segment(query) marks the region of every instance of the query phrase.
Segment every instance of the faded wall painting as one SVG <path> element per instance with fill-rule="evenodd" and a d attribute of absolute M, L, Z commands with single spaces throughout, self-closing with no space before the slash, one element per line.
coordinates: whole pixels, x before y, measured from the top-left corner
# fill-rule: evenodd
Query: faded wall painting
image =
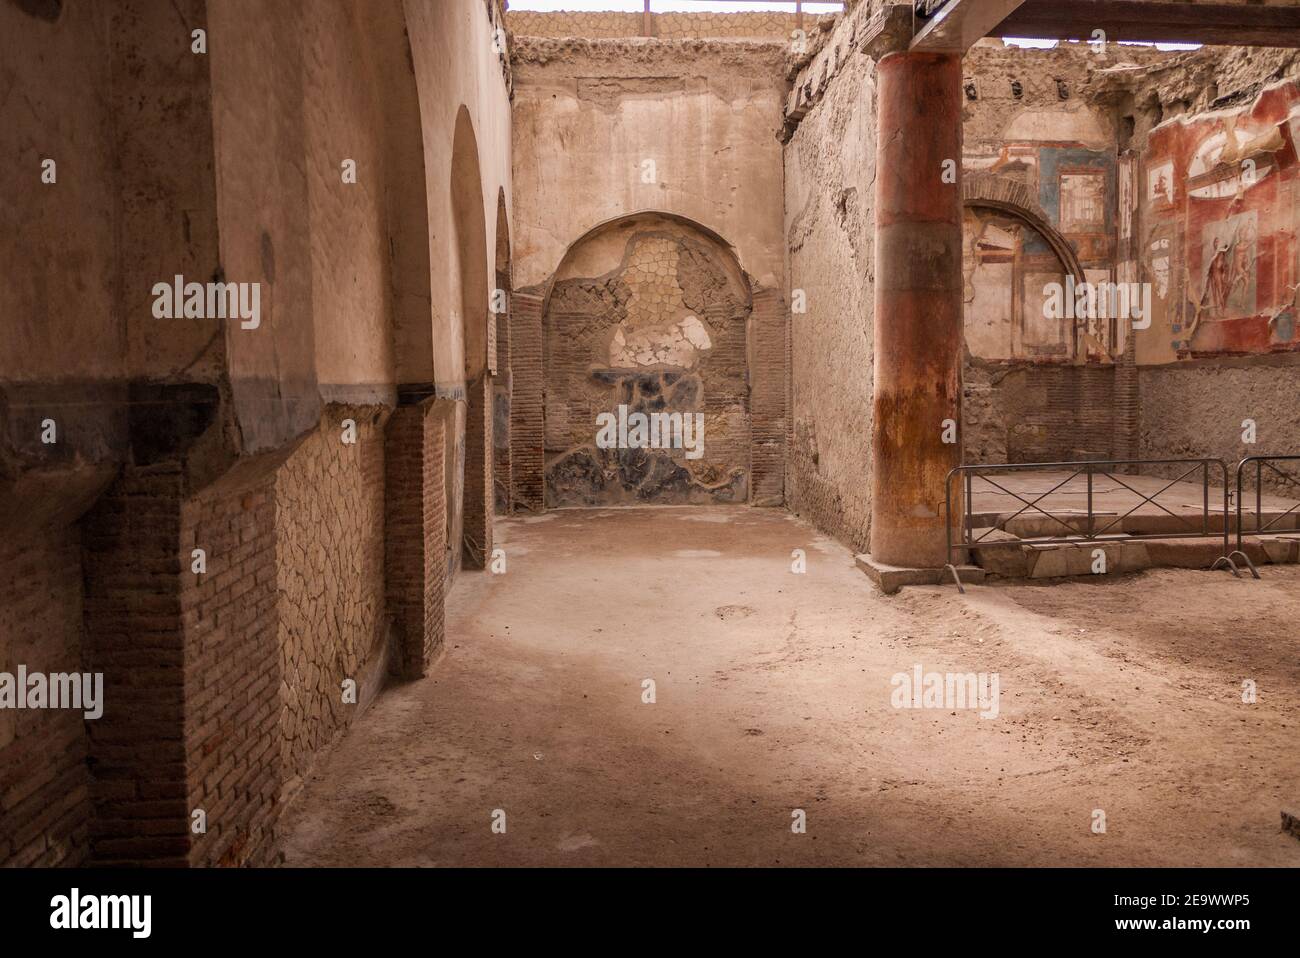
<path fill-rule="evenodd" d="M 1047 362 L 1065 362 L 1071 358 L 1072 321 L 1045 316 L 1043 289 L 1051 284 L 1065 284 L 1065 268 L 1040 232 L 1019 218 L 998 211 L 976 207 L 965 210 L 963 270 L 966 342 L 971 355 L 980 359 L 1002 361 L 1017 359 Z"/>
<path fill-rule="evenodd" d="M 967 346 L 973 358 L 994 361 L 1057 363 L 1084 361 L 1108 362 L 1121 343 L 1111 319 L 1048 318 L 1044 288 L 1057 283 L 1064 294 L 1069 272 L 1050 242 L 1030 222 L 1005 210 L 977 205 L 965 213 L 963 262 Z M 1057 116 L 1050 127 L 1025 123 L 1023 115 L 1013 120 L 1003 134 L 1080 135 L 1079 141 L 997 138 L 967 142 L 964 163 L 968 176 L 990 176 L 1021 189 L 1026 210 L 1061 235 L 1090 283 L 1109 283 L 1115 279 L 1116 247 L 1117 162 L 1114 148 L 1098 148 L 1096 124 L 1089 112 Z"/>
<path fill-rule="evenodd" d="M 1242 108 L 1177 118 L 1151 131 L 1146 162 L 1149 189 L 1145 206 L 1144 279 L 1153 284 L 1155 309 L 1151 328 L 1138 333 L 1138 361 L 1149 365 L 1203 357 L 1300 350 L 1295 321 L 1297 274 L 1295 230 L 1297 177 L 1296 133 L 1300 123 L 1300 89 L 1293 80 L 1268 87 Z"/>
<path fill-rule="evenodd" d="M 653 217 L 580 243 L 554 283 L 544 320 L 546 494 L 548 506 L 746 502 L 749 494 L 750 417 L 746 335 L 752 306 L 747 281 L 721 243 L 679 222 Z"/>

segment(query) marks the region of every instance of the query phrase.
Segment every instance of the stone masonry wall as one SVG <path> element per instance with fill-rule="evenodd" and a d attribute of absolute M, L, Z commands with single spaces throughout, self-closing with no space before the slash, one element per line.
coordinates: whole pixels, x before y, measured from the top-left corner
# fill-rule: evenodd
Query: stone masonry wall
<path fill-rule="evenodd" d="M 382 407 L 328 406 L 319 429 L 307 438 L 277 472 L 275 480 L 277 577 L 281 671 L 280 746 L 287 801 L 295 794 L 318 751 L 349 723 L 384 675 L 388 629 L 385 612 L 384 553 L 384 447 Z M 346 678 L 358 684 L 358 704 L 344 704 L 341 689 Z M 344 420 L 355 423 L 355 444 L 343 443 Z"/>
<path fill-rule="evenodd" d="M 963 370 L 963 461 L 968 464 L 1067 461 L 1111 458 L 1117 456 L 1114 398 L 1116 367 L 1091 365 L 1069 366 L 1024 364 L 1000 364 L 968 361 Z"/>
<path fill-rule="evenodd" d="M 804 117 L 785 148 L 785 221 L 790 299 L 792 445 L 787 458 L 786 499 L 790 509 L 860 552 L 867 548 L 870 519 L 874 260 L 875 92 L 874 65 L 866 56 L 848 50 L 837 60 L 840 70 L 817 103 Z"/>

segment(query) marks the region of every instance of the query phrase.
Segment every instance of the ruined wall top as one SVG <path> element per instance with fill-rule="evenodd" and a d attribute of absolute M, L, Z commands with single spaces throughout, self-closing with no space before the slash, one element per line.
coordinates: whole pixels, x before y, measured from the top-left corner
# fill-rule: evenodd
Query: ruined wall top
<path fill-rule="evenodd" d="M 668 40 L 715 39 L 787 39 L 798 29 L 794 12 L 774 11 L 750 12 L 666 12 L 652 12 L 650 19 L 650 37 Z M 554 12 L 510 11 L 506 15 L 507 26 L 514 35 L 559 38 L 574 37 L 600 39 L 639 37 L 644 35 L 643 14 L 638 12 L 590 11 L 558 11 Z M 804 12 L 801 27 L 807 34 L 817 30 L 822 22 L 832 22 L 839 14 L 817 14 Z"/>

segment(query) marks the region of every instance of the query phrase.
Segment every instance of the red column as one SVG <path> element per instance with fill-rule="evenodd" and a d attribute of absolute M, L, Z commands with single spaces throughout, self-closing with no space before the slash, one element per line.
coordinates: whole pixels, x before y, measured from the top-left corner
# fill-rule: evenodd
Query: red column
<path fill-rule="evenodd" d="M 876 184 L 876 232 L 871 555 L 876 562 L 905 567 L 937 568 L 948 561 L 945 554 L 944 484 L 947 472 L 961 461 L 960 443 L 943 443 L 944 420 L 960 421 L 960 371 L 963 345 L 961 165 L 961 57 L 953 53 L 900 53 L 887 54 L 877 65 L 878 125 Z"/>

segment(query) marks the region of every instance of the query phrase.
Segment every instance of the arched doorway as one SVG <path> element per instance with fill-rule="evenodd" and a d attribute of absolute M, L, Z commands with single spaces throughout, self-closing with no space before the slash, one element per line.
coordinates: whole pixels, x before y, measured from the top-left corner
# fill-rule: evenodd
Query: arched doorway
<path fill-rule="evenodd" d="M 679 216 L 649 212 L 622 217 L 593 229 L 570 247 L 549 284 L 543 308 L 543 379 L 545 391 L 545 477 L 547 506 L 748 502 L 751 476 L 751 412 L 748 356 L 753 302 L 749 281 L 727 243 L 702 226 Z"/>
<path fill-rule="evenodd" d="M 496 512 L 511 512 L 512 468 L 510 452 L 510 413 L 513 381 L 511 363 L 510 320 L 510 299 L 512 288 L 509 227 L 504 188 L 497 196 L 495 286 L 492 295 L 492 314 L 489 332 L 494 341 L 489 344 L 490 373 L 493 377 L 493 404 L 492 408 L 494 501 Z"/>
<path fill-rule="evenodd" d="M 446 461 L 448 577 L 452 577 L 462 563 L 471 568 L 482 568 L 491 551 L 491 458 L 490 377 L 488 371 L 488 325 L 490 301 L 485 218 L 477 142 L 467 108 L 460 107 L 454 132 L 450 187 L 460 294 L 458 304 L 459 325 L 453 321 L 453 335 L 459 334 L 459 366 L 454 355 L 450 358 L 459 380 L 450 390 L 457 400 L 449 423 Z"/>

